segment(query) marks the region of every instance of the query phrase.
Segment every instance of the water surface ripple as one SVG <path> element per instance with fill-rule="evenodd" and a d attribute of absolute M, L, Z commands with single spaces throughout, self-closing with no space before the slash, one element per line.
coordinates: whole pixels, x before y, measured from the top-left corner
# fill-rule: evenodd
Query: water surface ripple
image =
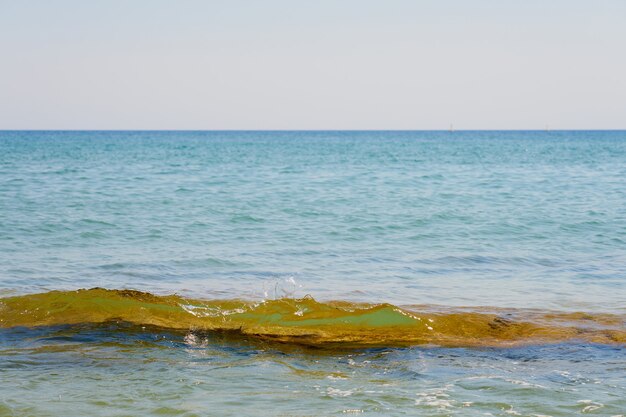
<path fill-rule="evenodd" d="M 418 312 L 423 304 L 439 315 L 465 308 L 483 312 L 522 311 L 526 314 L 570 316 L 595 327 L 597 317 L 623 317 L 626 313 L 626 131 L 475 132 L 158 132 L 32 132 L 0 131 L 0 298 L 95 287 L 136 290 L 203 300 L 242 300 L 251 303 L 309 296 L 321 302 L 390 304 Z M 438 344 L 339 348 L 311 347 L 254 337 L 159 326 L 109 317 L 101 322 L 22 322 L 23 326 L 0 326 L 0 416 L 145 415 L 222 415 L 295 416 L 361 414 L 388 416 L 512 416 L 626 415 L 626 352 L 623 344 L 583 337 L 511 346 L 457 347 Z M 616 318 L 611 329 L 624 332 L 625 325 Z"/>

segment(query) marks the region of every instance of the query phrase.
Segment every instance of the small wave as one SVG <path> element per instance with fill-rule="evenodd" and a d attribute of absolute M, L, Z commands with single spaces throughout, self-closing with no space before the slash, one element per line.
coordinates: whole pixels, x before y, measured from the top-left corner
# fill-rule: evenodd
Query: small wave
<path fill-rule="evenodd" d="M 263 223 L 266 221 L 262 218 L 245 214 L 239 214 L 241 215 L 236 215 L 231 217 L 230 221 L 232 222 L 230 223 Z"/>
<path fill-rule="evenodd" d="M 511 312 L 475 309 L 471 311 L 420 306 L 419 310 L 399 307 L 389 304 L 361 304 L 344 301 L 318 302 L 309 296 L 302 298 L 282 298 L 255 302 L 243 300 L 193 300 L 176 295 L 160 296 L 133 290 L 112 290 L 95 288 L 87 290 L 60 291 L 0 298 L 0 328 L 66 325 L 117 321 L 169 329 L 200 331 L 232 332 L 261 339 L 315 346 L 407 346 L 424 344 L 446 346 L 514 346 L 524 344 L 554 343 L 573 340 L 604 344 L 626 344 L 625 318 L 617 315 L 601 314 L 545 312 L 518 310 Z"/>
<path fill-rule="evenodd" d="M 87 225 L 103 226 L 108 227 L 118 227 L 115 224 L 101 220 L 94 219 L 88 218 L 82 218 L 79 223 L 81 223 Z"/>

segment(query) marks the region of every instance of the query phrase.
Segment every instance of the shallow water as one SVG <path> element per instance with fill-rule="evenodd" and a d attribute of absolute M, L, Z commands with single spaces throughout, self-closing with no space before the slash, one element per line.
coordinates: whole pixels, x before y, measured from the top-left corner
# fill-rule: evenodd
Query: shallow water
<path fill-rule="evenodd" d="M 223 415 L 296 416 L 345 414 L 383 415 L 537 415 L 626 415 L 626 346 L 626 132 L 0 132 L 0 336 L 0 415 Z M 94 287 L 147 291 L 158 296 L 130 292 L 131 306 L 109 308 L 116 292 L 48 293 Z M 101 294 L 82 302 L 76 294 Z"/>
<path fill-rule="evenodd" d="M 3 402 L 0 413 L 23 415 L 219 415 L 303 416 L 347 414 L 393 416 L 412 415 L 436 416 L 531 415 L 569 416 L 586 414 L 606 416 L 623 414 L 626 407 L 624 349 L 614 346 L 559 344 L 520 348 L 385 348 L 348 351 L 324 351 L 225 338 L 220 335 L 197 336 L 189 334 L 164 332 L 157 329 L 103 325 L 83 327 L 59 327 L 52 329 L 17 329 L 4 333 L 2 338 L 3 360 L 0 365 L 3 376 L 15 376 L 13 380 L 1 379 Z"/>

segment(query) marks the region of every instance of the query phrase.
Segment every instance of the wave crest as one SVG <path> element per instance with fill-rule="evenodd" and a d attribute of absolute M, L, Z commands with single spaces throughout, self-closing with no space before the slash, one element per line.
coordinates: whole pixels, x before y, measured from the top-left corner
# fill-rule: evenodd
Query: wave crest
<path fill-rule="evenodd" d="M 134 290 L 111 290 L 95 288 L 73 291 L 53 291 L 45 293 L 0 298 L 0 328 L 22 326 L 29 327 L 116 321 L 174 329 L 235 332 L 262 339 L 316 346 L 403 346 L 423 344 L 450 346 L 511 346 L 523 344 L 550 343 L 574 340 L 607 344 L 626 344 L 625 317 L 607 314 L 543 312 L 518 310 L 498 311 L 476 309 L 469 311 L 423 307 L 418 310 L 411 308 L 402 308 L 389 304 L 359 304 L 342 301 L 319 302 L 308 296 L 303 298 L 284 298 L 259 302 L 240 300 L 193 300 L 176 295 L 162 296 Z"/>

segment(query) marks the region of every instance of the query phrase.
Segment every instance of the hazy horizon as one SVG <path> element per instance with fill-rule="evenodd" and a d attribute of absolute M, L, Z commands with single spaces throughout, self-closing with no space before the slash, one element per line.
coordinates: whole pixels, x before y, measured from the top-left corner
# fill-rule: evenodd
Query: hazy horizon
<path fill-rule="evenodd" d="M 0 130 L 448 130 L 452 124 L 456 130 L 626 130 L 626 55 L 618 51 L 626 49 L 626 2 L 616 0 L 527 2 L 477 0 L 470 3 L 458 0 L 377 2 L 372 0 L 321 1 L 317 2 L 271 0 L 263 2 L 241 1 L 94 1 L 60 0 L 53 3 L 39 0 L 0 1 Z"/>
<path fill-rule="evenodd" d="M 291 129 L 143 129 L 139 128 L 127 129 L 107 129 L 88 128 L 84 129 L 0 129 L 0 132 L 210 132 L 278 132 L 380 132 L 450 132 L 450 129 L 325 129 L 321 128 L 317 129 L 299 129 L 295 128 Z M 458 132 L 545 132 L 549 133 L 568 132 L 626 132 L 626 129 L 585 129 L 580 129 L 453 129 L 451 133 Z"/>

